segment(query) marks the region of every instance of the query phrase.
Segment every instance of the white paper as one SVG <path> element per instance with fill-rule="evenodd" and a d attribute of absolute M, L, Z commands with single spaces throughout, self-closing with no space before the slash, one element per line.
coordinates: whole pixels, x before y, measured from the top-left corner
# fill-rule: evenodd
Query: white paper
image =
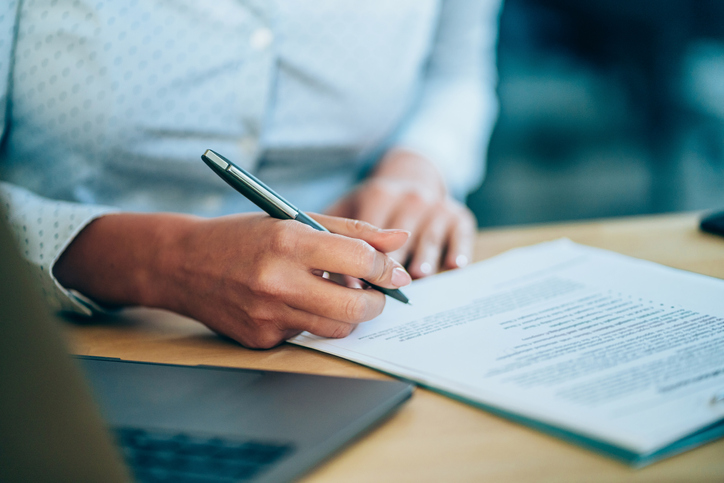
<path fill-rule="evenodd" d="M 381 316 L 360 326 L 344 340 L 324 339 L 305 333 L 290 342 L 330 353 L 475 401 L 621 447 L 639 454 L 650 453 L 724 417 L 724 403 L 711 403 L 714 395 L 724 390 L 724 281 L 560 240 L 515 250 L 466 268 L 419 281 L 404 289 L 414 306 L 389 301 Z"/>

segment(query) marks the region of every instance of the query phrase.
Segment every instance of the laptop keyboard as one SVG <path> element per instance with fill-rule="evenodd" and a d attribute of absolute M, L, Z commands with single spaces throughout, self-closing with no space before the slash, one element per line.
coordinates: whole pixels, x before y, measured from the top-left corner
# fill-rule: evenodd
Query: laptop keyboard
<path fill-rule="evenodd" d="M 146 483 L 167 482 L 190 483 L 222 483 L 242 481 L 249 481 L 292 453 L 293 449 L 292 445 L 254 441 L 244 441 L 203 437 L 181 433 L 175 433 L 123 427 L 114 429 L 117 442 L 137 481 Z"/>

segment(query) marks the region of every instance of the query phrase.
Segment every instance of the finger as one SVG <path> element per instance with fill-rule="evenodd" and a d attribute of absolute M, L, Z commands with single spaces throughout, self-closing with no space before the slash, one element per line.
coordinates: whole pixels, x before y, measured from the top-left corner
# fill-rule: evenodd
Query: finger
<path fill-rule="evenodd" d="M 346 218 L 342 218 L 312 213 L 307 213 L 331 232 L 342 236 L 363 240 L 378 250 L 385 253 L 398 249 L 401 246 L 408 240 L 410 233 L 403 230 L 393 229 L 381 229 L 373 225 L 363 221 Z"/>
<path fill-rule="evenodd" d="M 416 243 L 419 236 L 420 228 L 424 221 L 429 209 L 427 206 L 421 206 L 414 204 L 403 204 L 398 207 L 398 210 L 390 221 L 391 225 L 404 230 L 410 232 L 411 236 L 408 242 L 393 252 L 389 253 L 392 258 L 404 264 L 408 259 L 411 252 Z"/>
<path fill-rule="evenodd" d="M 454 226 L 454 220 L 451 220 L 450 214 L 442 209 L 437 209 L 430 215 L 425 224 L 420 231 L 410 257 L 408 268 L 410 275 L 415 279 L 424 277 L 438 272 L 440 267 L 442 255 L 450 232 Z"/>
<path fill-rule="evenodd" d="M 305 320 L 303 324 L 304 330 L 318 336 L 337 339 L 346 337 L 353 331 L 357 324 L 352 324 L 317 316 L 311 316 Z"/>
<path fill-rule="evenodd" d="M 353 331 L 355 324 L 334 320 L 281 304 L 272 309 L 267 308 L 263 311 L 262 320 L 267 321 L 260 324 L 243 325 L 237 324 L 226 330 L 222 330 L 226 335 L 236 340 L 246 347 L 256 349 L 266 349 L 274 347 L 304 331 L 308 331 L 322 337 L 339 338 L 344 337 Z"/>
<path fill-rule="evenodd" d="M 372 319 L 381 313 L 385 305 L 385 298 L 382 293 L 372 290 L 365 290 L 350 288 L 340 285 L 334 281 L 321 278 L 310 274 L 304 276 L 292 277 L 298 280 L 289 280 L 287 287 L 298 287 L 284 293 L 281 298 L 287 306 L 324 318 L 351 324 L 356 324 Z M 291 328 L 302 328 L 295 326 L 287 326 Z M 297 288 L 303 287 L 302 291 Z"/>
<path fill-rule="evenodd" d="M 295 335 L 301 331 L 306 331 L 321 337 L 334 338 L 343 338 L 350 334 L 354 329 L 357 324 L 348 323 L 309 313 L 292 307 L 288 307 L 289 313 L 287 320 L 287 332 Z"/>
<path fill-rule="evenodd" d="M 287 264 L 279 270 L 268 268 L 256 278 L 259 293 L 271 292 L 275 296 L 288 282 L 280 278 L 278 273 L 304 273 L 319 278 L 314 271 L 324 271 L 346 275 L 388 288 L 397 288 L 411 283 L 411 278 L 401 265 L 363 240 L 342 235 L 319 231 L 300 223 L 288 222 L 281 222 L 274 226 L 275 230 L 269 244 L 270 264 L 281 263 Z M 327 220 L 340 220 L 355 226 L 366 225 L 365 230 L 379 230 L 369 225 L 359 221 L 328 217 Z M 290 270 L 290 263 L 301 270 Z M 396 233 L 406 239 L 407 233 Z"/>
<path fill-rule="evenodd" d="M 407 285 L 411 282 L 411 277 L 399 263 L 362 240 L 336 235 L 327 234 L 326 240 L 322 243 L 314 243 L 313 239 L 302 241 L 304 254 L 300 261 L 311 269 L 317 269 L 365 280 L 370 283 L 389 288 L 397 288 Z"/>
<path fill-rule="evenodd" d="M 467 208 L 463 208 L 457 218 L 457 223 L 454 224 L 449 236 L 447 250 L 444 261 L 444 267 L 447 269 L 461 268 L 469 264 L 472 260 L 476 223 L 474 215 L 467 210 Z"/>

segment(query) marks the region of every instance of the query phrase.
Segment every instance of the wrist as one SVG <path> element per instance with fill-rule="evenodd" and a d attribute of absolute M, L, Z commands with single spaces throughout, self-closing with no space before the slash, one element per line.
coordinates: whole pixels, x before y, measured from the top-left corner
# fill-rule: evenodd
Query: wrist
<path fill-rule="evenodd" d="M 184 290 L 189 284 L 188 267 L 194 263 L 190 259 L 194 251 L 192 246 L 197 227 L 205 220 L 194 216 L 178 214 L 163 213 L 145 215 L 143 234 L 145 248 L 141 251 L 134 265 L 134 283 L 138 290 L 136 297 L 140 305 L 165 309 L 182 313 L 183 301 L 188 297 Z"/>
<path fill-rule="evenodd" d="M 53 271 L 57 279 L 64 287 L 75 290 L 103 305 L 114 306 L 130 306 L 139 305 L 151 307 L 168 308 L 169 300 L 173 299 L 168 281 L 173 269 L 173 261 L 178 258 L 174 249 L 194 218 L 181 215 L 159 214 L 116 213 L 98 218 L 84 228 L 67 248 L 56 263 Z"/>

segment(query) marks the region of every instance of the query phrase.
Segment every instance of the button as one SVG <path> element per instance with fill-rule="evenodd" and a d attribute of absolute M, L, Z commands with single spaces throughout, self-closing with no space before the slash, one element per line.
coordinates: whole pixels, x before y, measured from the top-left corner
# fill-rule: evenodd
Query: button
<path fill-rule="evenodd" d="M 259 28 L 253 32 L 250 38 L 250 43 L 252 48 L 256 50 L 263 50 L 270 46 L 274 40 L 274 36 L 271 30 L 267 28 Z"/>

